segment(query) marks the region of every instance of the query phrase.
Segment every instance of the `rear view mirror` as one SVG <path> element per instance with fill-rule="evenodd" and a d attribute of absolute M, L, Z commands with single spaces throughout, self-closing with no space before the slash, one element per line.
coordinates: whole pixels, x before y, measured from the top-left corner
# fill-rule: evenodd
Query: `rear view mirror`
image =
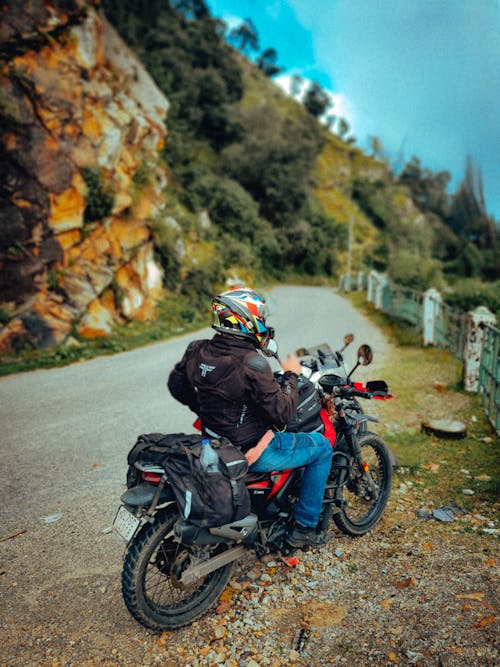
<path fill-rule="evenodd" d="M 366 366 L 372 362 L 373 358 L 373 352 L 370 346 L 366 344 L 359 346 L 357 355 L 359 364 Z"/>

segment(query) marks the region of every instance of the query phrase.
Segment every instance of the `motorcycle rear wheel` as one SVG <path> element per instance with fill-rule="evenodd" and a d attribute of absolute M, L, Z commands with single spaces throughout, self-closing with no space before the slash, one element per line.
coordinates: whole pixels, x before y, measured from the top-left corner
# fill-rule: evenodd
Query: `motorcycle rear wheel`
<path fill-rule="evenodd" d="M 392 481 L 392 467 L 391 458 L 387 446 L 381 438 L 373 433 L 368 432 L 359 437 L 359 441 L 362 451 L 363 459 L 369 466 L 369 474 L 378 491 L 378 497 L 374 499 L 364 480 L 364 473 L 359 468 L 357 463 L 352 459 L 347 481 L 342 488 L 342 498 L 343 502 L 339 512 L 333 515 L 333 519 L 338 528 L 344 533 L 354 537 L 363 535 L 370 531 L 380 520 L 385 510 L 389 497 Z"/>
<path fill-rule="evenodd" d="M 122 574 L 122 593 L 125 604 L 132 616 L 143 626 L 156 631 L 171 630 L 191 623 L 208 611 L 217 600 L 224 589 L 231 575 L 233 563 L 228 564 L 206 575 L 191 585 L 183 585 L 179 580 L 183 570 L 190 564 L 191 554 L 187 547 L 174 541 L 173 527 L 179 516 L 177 508 L 173 506 L 157 516 L 152 524 L 146 524 L 130 544 L 125 556 Z M 221 546 L 214 547 L 220 551 Z"/>

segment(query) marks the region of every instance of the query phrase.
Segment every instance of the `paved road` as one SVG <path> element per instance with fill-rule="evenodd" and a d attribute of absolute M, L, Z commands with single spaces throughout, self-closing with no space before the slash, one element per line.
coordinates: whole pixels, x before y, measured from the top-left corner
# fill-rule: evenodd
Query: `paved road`
<path fill-rule="evenodd" d="M 0 542 L 0 586 L 13 616 L 25 617 L 28 624 L 39 623 L 42 628 L 50 622 L 53 606 L 47 606 L 47 590 L 57 600 L 59 594 L 52 591 L 64 584 L 66 595 L 59 605 L 73 618 L 78 617 L 85 605 L 76 593 L 84 580 L 86 587 L 99 577 L 117 582 L 110 600 L 101 600 L 101 604 L 124 615 L 118 589 L 123 548 L 119 538 L 105 531 L 112 522 L 124 485 L 126 454 L 140 432 L 192 431 L 193 415 L 168 396 L 165 384 L 166 376 L 191 339 L 211 336 L 211 329 L 133 351 L 96 359 L 57 369 L 29 372 L 0 379 L 0 404 L 2 480 L 0 494 L 0 538 L 21 530 L 23 534 Z M 346 360 L 352 364 L 358 343 L 369 342 L 374 349 L 376 363 L 369 369 L 360 369 L 359 379 L 382 364 L 388 348 L 382 334 L 331 289 L 310 287 L 279 287 L 270 291 L 272 318 L 282 356 L 298 347 L 328 342 L 336 349 L 345 333 L 353 331 L 357 340 L 346 352 Z M 55 515 L 61 515 L 57 521 L 46 522 Z M 2 625 L 5 633 L 10 626 L 8 621 Z"/>

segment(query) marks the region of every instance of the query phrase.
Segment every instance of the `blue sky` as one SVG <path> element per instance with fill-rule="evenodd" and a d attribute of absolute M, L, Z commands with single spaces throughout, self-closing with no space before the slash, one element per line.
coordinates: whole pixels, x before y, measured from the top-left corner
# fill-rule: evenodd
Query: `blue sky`
<path fill-rule="evenodd" d="M 232 25 L 250 17 L 259 35 L 260 49 L 275 48 L 286 75 L 296 75 L 316 81 L 333 95 L 334 105 L 332 112 L 347 119 L 360 147 L 368 151 L 369 137 L 377 136 L 395 164 L 401 156 L 406 163 L 414 156 L 419 157 L 423 166 L 435 172 L 446 170 L 452 174 L 451 192 L 464 177 L 466 156 L 470 156 L 481 172 L 488 212 L 500 221 L 500 0 L 206 0 L 212 14 Z"/>

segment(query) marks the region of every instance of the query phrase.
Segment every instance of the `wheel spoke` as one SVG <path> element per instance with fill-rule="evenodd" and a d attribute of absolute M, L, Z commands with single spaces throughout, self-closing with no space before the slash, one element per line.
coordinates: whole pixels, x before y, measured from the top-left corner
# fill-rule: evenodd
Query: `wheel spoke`
<path fill-rule="evenodd" d="M 364 471 L 352 460 L 348 478 L 342 489 L 343 505 L 339 513 L 333 515 L 333 519 L 337 526 L 345 533 L 355 536 L 362 535 L 369 531 L 380 519 L 385 509 L 390 491 L 392 472 L 389 453 L 385 444 L 376 434 L 365 434 L 359 438 L 359 444 L 361 448 Z"/>

